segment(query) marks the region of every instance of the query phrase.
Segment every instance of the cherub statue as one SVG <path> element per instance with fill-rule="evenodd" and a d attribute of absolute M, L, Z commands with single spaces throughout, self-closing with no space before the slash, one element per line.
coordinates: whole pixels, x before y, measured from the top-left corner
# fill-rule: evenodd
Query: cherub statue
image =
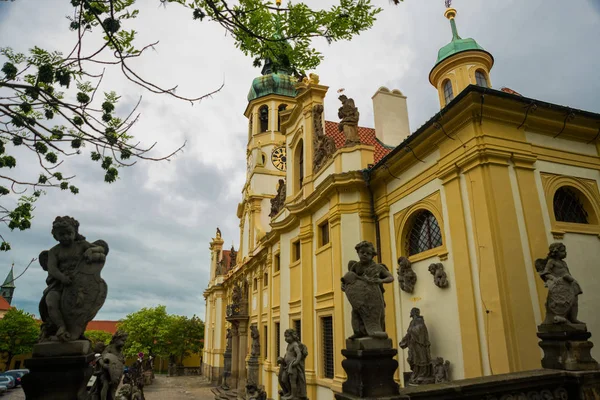
<path fill-rule="evenodd" d="M 346 138 L 345 146 L 352 146 L 360 143 L 360 139 L 358 135 L 358 129 L 359 113 L 358 109 L 355 105 L 354 100 L 344 95 L 341 95 L 337 98 L 342 102 L 342 106 L 338 109 L 338 116 L 340 119 L 338 126 L 340 132 L 343 132 Z"/>
<path fill-rule="evenodd" d="M 251 333 L 252 342 L 251 347 L 251 356 L 254 357 L 258 357 L 260 354 L 260 335 L 258 329 L 256 325 L 251 325 L 250 329 Z"/>
<path fill-rule="evenodd" d="M 434 378 L 436 383 L 442 383 L 450 381 L 450 363 L 447 359 L 444 363 L 444 359 L 441 357 L 435 357 L 432 362 Z"/>
<path fill-rule="evenodd" d="M 265 400 L 267 399 L 267 395 L 264 389 L 264 386 L 251 383 L 246 385 L 246 400 Z"/>
<path fill-rule="evenodd" d="M 363 241 L 354 246 L 361 261 L 349 261 L 348 272 L 341 278 L 342 284 L 342 289 L 345 293 L 352 307 L 352 322 L 353 334 L 348 339 L 354 339 L 364 337 L 387 339 L 388 337 L 385 331 L 385 304 L 383 296 L 384 291 L 383 284 L 393 282 L 393 276 L 384 264 L 375 263 L 373 259 L 376 254 L 375 248 L 371 242 Z"/>
<path fill-rule="evenodd" d="M 84 339 L 83 334 L 87 325 L 94 317 L 104 303 L 107 293 L 107 287 L 105 281 L 99 276 L 109 250 L 106 242 L 100 240 L 90 244 L 78 231 L 79 222 L 73 218 L 68 216 L 55 218 L 52 227 L 52 234 L 59 244 L 46 251 L 40 252 L 39 261 L 42 268 L 48 272 L 47 285 L 39 305 L 39 309 L 42 322 L 40 341 L 68 341 Z"/>
<path fill-rule="evenodd" d="M 97 378 L 94 385 L 90 391 L 89 400 L 115 400 L 116 396 L 116 392 L 122 378 L 125 359 L 122 353 L 123 348 L 128 335 L 124 332 L 118 330 L 113 336 L 109 345 L 104 350 L 101 355 L 96 361 L 94 373 Z"/>
<path fill-rule="evenodd" d="M 400 257 L 398 260 L 398 266 L 397 270 L 398 274 L 398 280 L 400 285 L 400 289 L 408 293 L 413 293 L 414 289 L 417 279 L 417 275 L 412 269 L 412 265 L 408 258 L 404 257 Z"/>
<path fill-rule="evenodd" d="M 434 278 L 434 284 L 440 288 L 444 288 L 448 286 L 447 275 L 445 271 L 442 263 L 431 263 L 428 269 Z"/>
<path fill-rule="evenodd" d="M 308 400 L 306 392 L 305 360 L 308 355 L 308 351 L 305 345 L 301 343 L 297 334 L 294 329 L 287 329 L 284 334 L 285 340 L 288 343 L 284 357 L 278 357 L 277 363 L 280 367 L 278 378 L 281 389 L 279 392 L 282 400 Z"/>
<path fill-rule="evenodd" d="M 548 293 L 546 303 L 546 318 L 542 324 L 562 324 L 566 323 L 577 324 L 585 324 L 577 319 L 578 309 L 578 297 L 582 292 L 580 285 L 571 275 L 567 265 L 564 260 L 567 256 L 566 247 L 563 243 L 558 242 L 550 245 L 548 256 L 544 259 L 537 259 L 535 263 L 536 269 L 548 289 Z"/>

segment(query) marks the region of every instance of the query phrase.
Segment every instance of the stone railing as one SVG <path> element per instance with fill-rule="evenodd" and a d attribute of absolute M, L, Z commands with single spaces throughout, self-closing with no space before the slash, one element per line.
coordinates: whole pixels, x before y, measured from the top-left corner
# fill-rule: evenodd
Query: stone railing
<path fill-rule="evenodd" d="M 248 303 L 240 303 L 238 304 L 231 304 L 227 305 L 226 310 L 226 318 L 234 320 L 237 319 L 248 319 Z"/>
<path fill-rule="evenodd" d="M 453 381 L 453 382 L 402 388 L 397 399 L 414 399 L 475 400 L 564 400 L 595 399 L 594 394 L 600 392 L 600 371 L 579 372 L 552 370 L 534 370 L 522 372 L 497 375 Z M 343 396 L 337 397 L 343 400 Z"/>

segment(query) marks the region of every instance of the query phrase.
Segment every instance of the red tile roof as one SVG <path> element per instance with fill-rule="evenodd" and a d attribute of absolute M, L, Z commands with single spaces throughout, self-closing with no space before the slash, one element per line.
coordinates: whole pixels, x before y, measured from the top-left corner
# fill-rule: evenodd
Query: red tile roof
<path fill-rule="evenodd" d="M 89 322 L 87 326 L 86 330 L 97 330 L 104 331 L 108 332 L 112 334 L 116 333 L 117 329 L 117 325 L 118 321 L 106 321 L 94 320 L 90 322 Z"/>
<path fill-rule="evenodd" d="M 375 129 L 364 127 L 358 127 L 358 133 L 361 143 L 374 146 L 374 164 L 379 161 L 392 150 L 392 148 L 385 146 L 382 142 L 377 139 Z M 338 149 L 344 146 L 345 140 L 344 133 L 339 131 L 338 124 L 337 122 L 329 121 L 325 121 L 325 134 L 333 138 L 336 146 Z"/>
<path fill-rule="evenodd" d="M 0 296 L 0 311 L 6 311 L 11 309 L 11 307 L 10 305 L 4 297 Z"/>

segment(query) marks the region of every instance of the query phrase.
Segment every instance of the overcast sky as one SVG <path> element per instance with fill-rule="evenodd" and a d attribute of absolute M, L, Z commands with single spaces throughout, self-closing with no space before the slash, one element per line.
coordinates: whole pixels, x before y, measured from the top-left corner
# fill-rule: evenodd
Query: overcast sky
<path fill-rule="evenodd" d="M 195 105 L 147 92 L 125 81 L 118 71 L 108 71 L 102 88 L 117 91 L 122 97 L 117 110 L 123 115 L 142 95 L 141 118 L 130 133 L 147 144 L 159 141 L 155 154 L 166 154 L 187 140 L 185 151 L 169 163 L 141 163 L 120 172 L 120 179 L 111 185 L 104 184 L 102 170 L 86 156 L 70 159 L 65 172 L 76 172 L 80 195 L 52 190 L 38 202 L 31 231 L 9 233 L 3 226 L 0 232 L 12 242 L 13 251 L 0 254 L 0 283 L 14 261 L 16 275 L 22 272 L 32 258 L 55 244 L 49 230 L 56 215 L 71 215 L 81 222 L 80 232 L 90 240 L 105 239 L 111 248 L 103 274 L 109 288 L 107 301 L 96 319 L 119 319 L 140 308 L 165 304 L 169 313 L 204 316 L 205 303 L 202 294 L 208 283 L 210 258 L 208 244 L 219 225 L 227 247 L 239 244 L 239 223 L 235 214 L 245 176 L 245 148 L 247 122 L 243 114 L 251 81 L 261 70 L 252 66 L 252 59 L 241 54 L 219 26 L 192 20 L 190 12 L 176 5 L 161 7 L 158 0 L 139 0 L 140 15 L 133 25 L 140 35 L 139 44 L 161 41 L 158 46 L 133 64 L 142 77 L 164 86 L 178 86 L 178 95 L 197 96 L 226 84 L 218 94 Z M 493 88 L 510 87 L 525 96 L 600 113 L 600 94 L 598 31 L 600 24 L 600 0 L 454 0 L 460 36 L 473 38 L 496 58 L 491 77 Z M 350 42 L 327 45 L 324 40 L 317 42 L 326 59 L 315 71 L 330 89 L 324 109 L 327 120 L 337 120 L 337 89 L 344 88 L 348 97 L 353 97 L 361 113 L 360 125 L 373 127 L 371 96 L 381 86 L 401 90 L 407 97 L 412 132 L 439 110 L 438 95 L 427 79 L 440 47 L 450 42 L 451 35 L 442 0 L 408 0 L 396 7 L 386 0 L 372 0 L 384 9 L 373 29 Z M 69 0 L 17 0 L 13 2 L 0 1 L 0 47 L 10 46 L 22 52 L 36 45 L 49 50 L 70 51 L 74 38 L 65 16 L 73 12 Z M 36 261 L 17 282 L 13 305 L 38 315 L 37 306 L 45 285 L 46 274 Z M 310 5 L 322 7 L 334 1 L 310 0 Z M 39 171 L 22 164 L 22 172 L 37 175 Z"/>

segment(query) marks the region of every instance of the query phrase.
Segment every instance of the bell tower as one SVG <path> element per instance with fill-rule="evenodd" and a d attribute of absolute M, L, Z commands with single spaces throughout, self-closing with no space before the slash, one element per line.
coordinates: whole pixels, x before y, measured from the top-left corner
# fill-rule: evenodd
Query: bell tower
<path fill-rule="evenodd" d="M 446 1 L 447 8 L 444 14 L 449 21 L 452 33 L 452 41 L 439 50 L 437 60 L 429 75 L 430 83 L 437 89 L 441 108 L 443 108 L 470 84 L 487 87 L 491 87 L 490 72 L 494 63 L 494 59 L 492 55 L 481 47 L 473 38 L 464 39 L 459 36 L 455 19 L 457 14 L 456 9 L 450 7 L 450 1 Z"/>
<path fill-rule="evenodd" d="M 280 66 L 276 69 L 271 60 L 266 59 L 260 76 L 254 79 L 248 94 L 248 104 L 244 113 L 248 120 L 248 141 L 246 153 L 247 171 L 246 182 L 243 189 L 243 201 L 238 206 L 238 218 L 240 218 L 240 260 L 248 256 L 257 243 L 270 229 L 270 200 L 276 196 L 279 179 L 285 179 L 287 167 L 287 154 L 284 134 L 281 128 L 281 114 L 295 106 L 296 102 L 295 97 L 297 93 L 295 88 L 296 80 L 288 69 Z"/>

